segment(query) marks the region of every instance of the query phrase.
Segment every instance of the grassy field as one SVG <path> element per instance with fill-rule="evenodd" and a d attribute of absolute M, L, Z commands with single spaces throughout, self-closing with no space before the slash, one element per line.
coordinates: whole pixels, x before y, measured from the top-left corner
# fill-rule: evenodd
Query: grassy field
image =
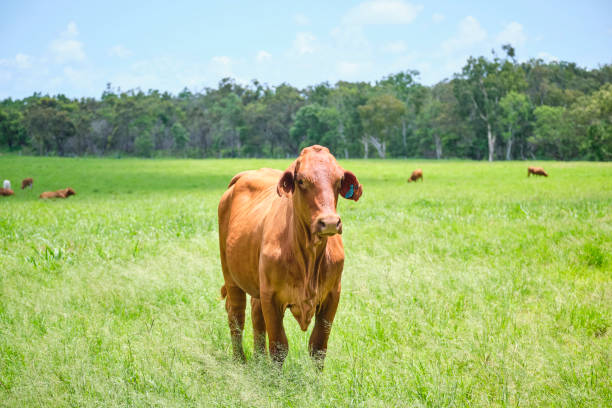
<path fill-rule="evenodd" d="M 342 199 L 338 207 L 343 219 L 346 254 L 342 297 L 332 332 L 324 373 L 317 372 L 308 358 L 307 338 L 289 312 L 285 320 L 290 346 L 289 355 L 280 373 L 267 362 L 252 359 L 252 330 L 248 319 L 245 344 L 248 361 L 245 365 L 233 362 L 224 306 L 218 295 L 223 280 L 218 256 L 216 205 L 230 178 L 240 170 L 263 167 L 286 168 L 289 160 L 167 160 L 42 158 L 1 156 L 0 179 L 11 178 L 14 188 L 23 177 L 35 177 L 34 190 L 0 198 L 0 406 L 160 406 L 330 407 L 349 406 L 612 406 L 612 163 L 542 163 L 550 178 L 526 178 L 527 163 L 438 162 L 432 161 L 344 161 L 340 164 L 356 173 L 364 187 L 364 195 L 358 203 Z M 66 200 L 38 201 L 39 192 L 72 186 L 78 194 Z M 422 166 L 426 182 L 406 184 L 410 170 Z"/>

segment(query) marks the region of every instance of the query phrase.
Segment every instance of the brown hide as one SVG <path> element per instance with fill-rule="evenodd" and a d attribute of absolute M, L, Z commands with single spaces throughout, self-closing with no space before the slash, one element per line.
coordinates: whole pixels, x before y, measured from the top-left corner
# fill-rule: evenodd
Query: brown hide
<path fill-rule="evenodd" d="M 423 177 L 423 173 L 421 169 L 420 168 L 413 171 L 409 179 L 408 178 L 408 182 L 415 182 L 419 179 L 421 179 L 421 181 L 424 181 Z"/>
<path fill-rule="evenodd" d="M 0 188 L 0 196 L 9 196 L 14 194 L 14 191 L 12 189 L 8 189 Z"/>
<path fill-rule="evenodd" d="M 531 174 L 535 175 L 538 175 L 548 177 L 548 175 L 542 167 L 530 167 L 532 166 L 528 167 L 528 178 Z"/>
<path fill-rule="evenodd" d="M 25 178 L 27 179 L 23 179 L 21 185 L 22 190 L 26 188 L 27 187 L 32 187 L 33 185 L 33 179 L 31 178 Z"/>
<path fill-rule="evenodd" d="M 49 192 L 44 192 L 40 194 L 39 198 L 43 199 L 56 198 L 66 198 L 72 195 L 76 195 L 75 191 L 71 188 L 68 188 L 59 190 L 55 191 Z"/>
<path fill-rule="evenodd" d="M 220 249 L 221 261 L 225 284 L 221 290 L 222 297 L 226 297 L 226 306 L 235 357 L 244 361 L 242 342 L 247 294 L 251 296 L 252 317 L 256 352 L 265 353 L 265 338 L 268 334 L 270 355 L 281 364 L 288 350 L 288 344 L 283 325 L 285 309 L 289 309 L 305 332 L 314 316 L 315 324 L 309 343 L 310 352 L 321 364 L 325 355 L 328 338 L 339 300 L 341 275 L 344 261 L 344 251 L 341 237 L 342 223 L 336 211 L 338 195 L 358 201 L 363 189 L 354 174 L 341 168 L 327 148 L 313 145 L 302 150 L 300 155 L 285 172 L 269 169 L 246 171 L 236 175 L 223 195 L 218 208 Z"/>

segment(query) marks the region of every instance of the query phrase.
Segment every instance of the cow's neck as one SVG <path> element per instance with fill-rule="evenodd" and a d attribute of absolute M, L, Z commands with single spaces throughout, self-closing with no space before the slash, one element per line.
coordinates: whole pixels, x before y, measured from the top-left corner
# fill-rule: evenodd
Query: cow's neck
<path fill-rule="evenodd" d="M 310 225 L 295 214 L 292 214 L 292 222 L 291 235 L 292 251 L 299 267 L 298 273 L 302 276 L 304 285 L 303 287 L 304 291 L 303 295 L 305 299 L 317 300 L 319 288 L 319 282 L 321 265 L 327 248 L 327 237 L 321 237 L 313 235 L 310 228 Z"/>

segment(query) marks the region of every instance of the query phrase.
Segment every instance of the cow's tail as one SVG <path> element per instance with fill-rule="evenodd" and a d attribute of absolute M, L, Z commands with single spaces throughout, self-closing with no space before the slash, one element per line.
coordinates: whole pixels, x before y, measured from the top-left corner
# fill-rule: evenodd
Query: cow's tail
<path fill-rule="evenodd" d="M 227 294 L 227 290 L 225 285 L 224 284 L 221 288 L 220 293 L 221 296 L 219 300 L 222 300 L 226 298 Z"/>

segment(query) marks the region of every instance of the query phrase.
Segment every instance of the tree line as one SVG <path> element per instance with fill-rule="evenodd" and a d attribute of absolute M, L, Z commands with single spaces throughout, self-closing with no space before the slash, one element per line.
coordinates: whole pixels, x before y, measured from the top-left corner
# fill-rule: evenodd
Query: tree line
<path fill-rule="evenodd" d="M 500 159 L 612 160 L 612 64 L 589 70 L 568 62 L 545 62 L 539 59 L 517 63 L 512 46 L 504 45 L 502 57 L 494 52 L 490 56 L 470 57 L 459 73 L 432 86 L 420 85 L 417 71 L 408 70 L 387 76 L 374 83 L 341 81 L 333 85 L 324 82 L 301 90 L 288 84 L 271 87 L 254 80 L 246 86 L 228 78 L 221 80 L 217 87 L 195 92 L 185 89 L 176 95 L 167 92 L 114 89 L 109 83 L 100 98 L 71 99 L 63 95 L 45 96 L 38 93 L 23 99 L 6 99 L 0 102 L 0 150 L 42 155 L 172 156 L 200 158 L 207 157 L 294 157 L 303 147 L 313 144 L 324 144 L 339 158 L 393 157 Z"/>

